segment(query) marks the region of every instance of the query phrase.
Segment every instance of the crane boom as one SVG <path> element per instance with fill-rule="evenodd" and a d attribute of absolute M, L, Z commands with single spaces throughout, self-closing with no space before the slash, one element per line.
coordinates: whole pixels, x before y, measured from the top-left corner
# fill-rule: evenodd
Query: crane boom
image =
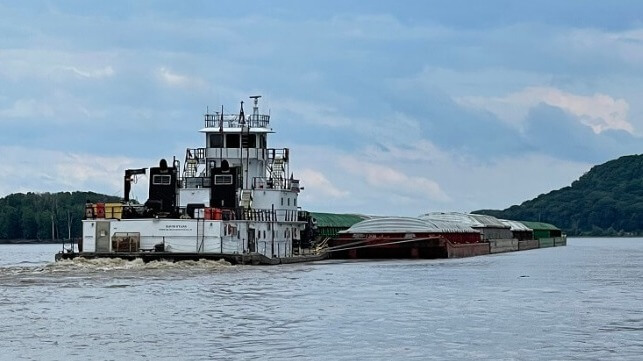
<path fill-rule="evenodd" d="M 129 195 L 131 188 L 132 176 L 137 175 L 146 174 L 146 168 L 140 168 L 138 169 L 127 169 L 125 170 L 124 181 L 124 201 L 125 203 L 129 202 Z"/>

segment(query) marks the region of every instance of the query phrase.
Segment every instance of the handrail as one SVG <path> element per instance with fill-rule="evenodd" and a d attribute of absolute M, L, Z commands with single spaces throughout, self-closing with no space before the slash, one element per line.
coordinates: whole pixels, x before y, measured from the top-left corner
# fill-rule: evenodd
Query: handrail
<path fill-rule="evenodd" d="M 205 128 L 218 128 L 222 127 L 227 128 L 239 128 L 243 126 L 266 128 L 269 125 L 270 115 L 252 114 L 254 115 L 245 115 L 243 124 L 238 114 L 209 114 L 204 114 Z"/>
<path fill-rule="evenodd" d="M 292 190 L 298 192 L 300 191 L 300 183 L 299 179 L 281 178 L 259 177 L 253 177 L 252 181 L 252 185 L 253 189 L 269 189 L 288 190 Z"/>

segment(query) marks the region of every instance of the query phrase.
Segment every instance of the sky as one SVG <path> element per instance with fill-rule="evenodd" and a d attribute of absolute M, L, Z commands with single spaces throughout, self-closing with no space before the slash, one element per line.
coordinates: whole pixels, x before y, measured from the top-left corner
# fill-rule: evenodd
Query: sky
<path fill-rule="evenodd" d="M 502 209 L 570 184 L 595 165 L 620 156 L 643 153 L 643 3 L 639 1 L 383 1 L 320 1 L 40 1 L 0 2 L 0 196 L 18 192 L 91 191 L 120 196 L 124 169 L 155 166 L 161 158 L 183 160 L 186 148 L 204 147 L 203 115 L 207 108 L 237 112 L 241 100 L 260 93 L 262 110 L 271 114 L 272 135 L 268 146 L 291 149 L 291 169 L 304 187 L 298 205 L 316 211 L 413 216 L 431 211 L 471 211 L 485 208 Z M 145 201 L 145 181 L 135 186 L 133 196 Z"/>

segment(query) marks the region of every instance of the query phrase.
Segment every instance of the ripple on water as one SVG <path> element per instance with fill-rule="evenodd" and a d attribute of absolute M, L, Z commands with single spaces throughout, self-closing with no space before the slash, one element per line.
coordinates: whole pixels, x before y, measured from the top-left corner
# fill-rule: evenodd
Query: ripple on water
<path fill-rule="evenodd" d="M 71 260 L 65 260 L 37 266 L 27 266 L 21 265 L 0 267 L 0 284 L 15 287 L 26 287 L 38 285 L 55 283 L 64 288 L 76 288 L 88 285 L 84 280 L 117 278 L 152 279 L 158 279 L 195 276 L 201 274 L 209 274 L 236 269 L 230 263 L 224 260 L 215 261 L 211 260 L 187 261 L 176 262 L 154 261 L 146 263 L 139 259 L 130 261 L 121 259 L 91 259 L 78 258 Z M 128 285 L 108 285 L 113 288 L 128 287 Z"/>

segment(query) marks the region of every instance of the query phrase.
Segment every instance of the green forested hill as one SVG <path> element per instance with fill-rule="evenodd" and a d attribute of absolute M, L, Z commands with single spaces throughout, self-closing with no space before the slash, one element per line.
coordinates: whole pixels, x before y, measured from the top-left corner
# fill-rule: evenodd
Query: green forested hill
<path fill-rule="evenodd" d="M 81 222 L 84 212 L 84 206 L 87 201 L 94 202 L 115 202 L 120 200 L 119 198 L 90 192 L 33 193 L 26 194 L 16 193 L 0 199 L 0 244 L 4 241 L 20 239 L 43 241 L 52 241 L 52 221 L 54 225 L 54 233 L 53 238 L 58 239 L 68 238 L 68 214 L 71 219 L 71 238 L 80 237 L 82 228 Z"/>
<path fill-rule="evenodd" d="M 539 220 L 556 225 L 571 235 L 643 235 L 643 155 L 633 155 L 622 157 L 594 167 L 570 186 L 541 195 L 536 198 L 503 210 L 482 210 L 474 212 L 514 220 Z"/>

